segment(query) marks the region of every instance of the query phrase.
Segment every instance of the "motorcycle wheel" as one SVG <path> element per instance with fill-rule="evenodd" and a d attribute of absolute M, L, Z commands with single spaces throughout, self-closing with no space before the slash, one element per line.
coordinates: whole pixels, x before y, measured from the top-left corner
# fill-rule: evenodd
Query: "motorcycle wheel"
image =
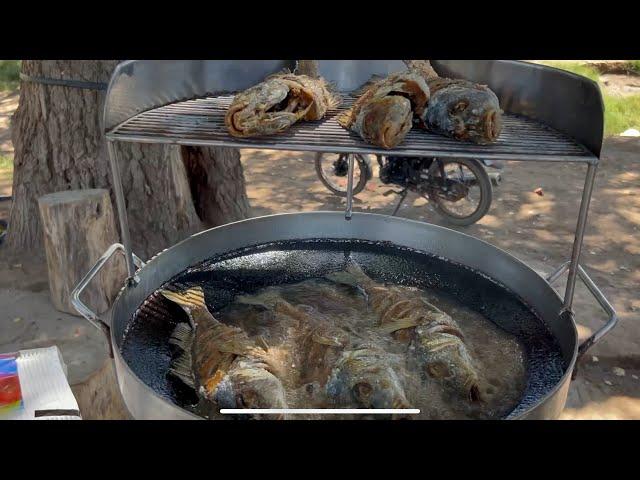
<path fill-rule="evenodd" d="M 477 160 L 462 158 L 451 158 L 449 159 L 435 159 L 429 169 L 431 180 L 438 180 L 442 178 L 442 169 L 445 173 L 446 191 L 441 188 L 435 187 L 428 188 L 428 197 L 433 203 L 436 211 L 444 220 L 453 225 L 460 226 L 467 226 L 475 223 L 485 216 L 492 204 L 492 186 L 489 176 L 481 164 Z"/>
<path fill-rule="evenodd" d="M 320 181 L 334 194 L 341 197 L 346 197 L 347 193 L 347 154 L 337 154 L 317 152 L 315 159 L 315 168 Z M 363 190 L 368 180 L 372 178 L 372 169 L 370 161 L 361 154 L 355 154 L 354 176 L 353 195 L 355 196 Z"/>

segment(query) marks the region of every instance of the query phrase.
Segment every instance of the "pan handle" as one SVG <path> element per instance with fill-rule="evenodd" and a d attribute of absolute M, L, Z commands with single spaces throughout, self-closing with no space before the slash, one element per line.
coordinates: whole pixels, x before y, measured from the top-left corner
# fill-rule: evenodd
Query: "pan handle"
<path fill-rule="evenodd" d="M 581 265 L 578 265 L 578 275 L 587 288 L 608 316 L 607 322 L 587 339 L 581 343 L 578 349 L 578 359 L 590 348 L 604 337 L 618 322 L 618 317 L 616 312 L 612 305 L 585 271 Z M 569 262 L 565 262 L 553 272 L 547 276 L 546 280 L 550 285 L 557 281 L 564 272 L 568 270 Z"/>
<path fill-rule="evenodd" d="M 111 357 L 113 357 L 110 336 L 110 326 L 100 318 L 98 314 L 93 311 L 79 299 L 80 295 L 87 286 L 102 268 L 107 261 L 112 257 L 115 252 L 119 252 L 124 255 L 125 251 L 124 246 L 118 243 L 114 243 L 109 247 L 88 272 L 80 281 L 71 294 L 71 302 L 75 309 L 88 321 L 94 326 L 102 331 L 106 335 L 109 346 L 109 352 Z M 140 258 L 133 254 L 134 263 L 138 268 L 142 268 L 145 264 Z"/>

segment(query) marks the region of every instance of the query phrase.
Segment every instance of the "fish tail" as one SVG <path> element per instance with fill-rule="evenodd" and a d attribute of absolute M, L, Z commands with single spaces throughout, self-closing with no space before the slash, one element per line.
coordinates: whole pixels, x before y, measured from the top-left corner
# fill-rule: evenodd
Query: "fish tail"
<path fill-rule="evenodd" d="M 181 292 L 176 292 L 164 289 L 159 292 L 166 298 L 182 307 L 185 312 L 190 315 L 194 312 L 200 310 L 207 310 L 203 289 L 197 285 Z"/>
<path fill-rule="evenodd" d="M 358 280 L 361 285 L 366 286 L 372 284 L 373 280 L 365 273 L 358 263 L 351 259 L 350 258 L 346 271 Z"/>

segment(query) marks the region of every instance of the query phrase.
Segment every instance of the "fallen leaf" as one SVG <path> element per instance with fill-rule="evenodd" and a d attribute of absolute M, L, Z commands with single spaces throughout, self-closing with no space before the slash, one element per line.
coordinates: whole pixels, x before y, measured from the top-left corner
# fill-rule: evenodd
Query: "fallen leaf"
<path fill-rule="evenodd" d="M 21 317 L 17 317 L 13 319 L 14 324 L 15 323 L 17 323 L 23 320 L 22 319 Z"/>
<path fill-rule="evenodd" d="M 605 380 L 604 383 L 609 386 L 612 386 L 612 384 L 609 380 Z"/>

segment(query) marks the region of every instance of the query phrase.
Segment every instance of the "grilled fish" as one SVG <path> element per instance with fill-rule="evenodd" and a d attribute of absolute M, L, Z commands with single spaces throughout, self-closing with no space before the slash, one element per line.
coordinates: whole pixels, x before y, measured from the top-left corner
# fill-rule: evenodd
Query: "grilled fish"
<path fill-rule="evenodd" d="M 377 408 L 381 409 L 398 408 L 411 408 L 397 374 L 390 365 L 387 353 L 376 347 L 366 344 L 362 344 L 357 347 L 343 352 L 332 372 L 326 387 L 327 396 L 335 402 L 342 404 L 356 404 L 363 408 Z"/>
<path fill-rule="evenodd" d="M 417 295 L 413 296 L 396 287 L 387 287 L 376 282 L 366 275 L 357 263 L 351 261 L 345 272 L 337 272 L 328 276 L 332 280 L 357 286 L 366 294 L 368 303 L 379 319 L 379 331 L 391 334 L 398 340 L 412 343 L 417 354 L 419 363 L 428 375 L 443 382 L 446 387 L 457 392 L 472 401 L 480 400 L 479 379 L 472 360 L 467 351 L 462 333 L 452 318 Z"/>
<path fill-rule="evenodd" d="M 199 287 L 194 287 L 180 293 L 164 290 L 160 292 L 164 297 L 180 306 L 188 315 L 189 323 L 179 322 L 172 334 L 170 342 L 182 349 L 182 354 L 172 363 L 169 373 L 196 390 L 200 397 L 222 408 L 286 408 L 285 392 L 282 384 L 275 374 L 265 350 L 258 347 L 241 329 L 224 324 L 215 319 L 206 307 L 203 290 Z M 270 418 L 283 418 L 280 414 Z"/>
<path fill-rule="evenodd" d="M 428 130 L 460 140 L 472 142 L 479 144 L 489 144 L 496 141 L 502 129 L 502 113 L 497 96 L 485 85 L 476 84 L 465 80 L 441 78 L 433 69 L 428 61 L 422 60 L 404 60 L 410 71 L 420 75 L 424 78 L 430 90 L 431 96 L 428 106 L 421 117 L 421 125 Z"/>
<path fill-rule="evenodd" d="M 266 135 L 271 135 L 282 132 L 300 120 L 321 120 L 329 109 L 339 106 L 339 98 L 331 92 L 328 85 L 323 79 L 289 73 L 282 73 L 269 77 L 264 81 L 235 96 L 225 116 L 225 123 L 230 134 L 236 137 L 252 137 Z"/>
<path fill-rule="evenodd" d="M 367 142 L 388 149 L 392 148 L 401 143 L 412 126 L 414 115 L 421 118 L 424 114 L 430 94 L 427 84 L 419 73 L 408 71 L 391 74 L 386 78 L 365 87 L 363 94 L 358 98 L 352 108 L 342 113 L 337 119 L 342 126 L 360 135 Z"/>

